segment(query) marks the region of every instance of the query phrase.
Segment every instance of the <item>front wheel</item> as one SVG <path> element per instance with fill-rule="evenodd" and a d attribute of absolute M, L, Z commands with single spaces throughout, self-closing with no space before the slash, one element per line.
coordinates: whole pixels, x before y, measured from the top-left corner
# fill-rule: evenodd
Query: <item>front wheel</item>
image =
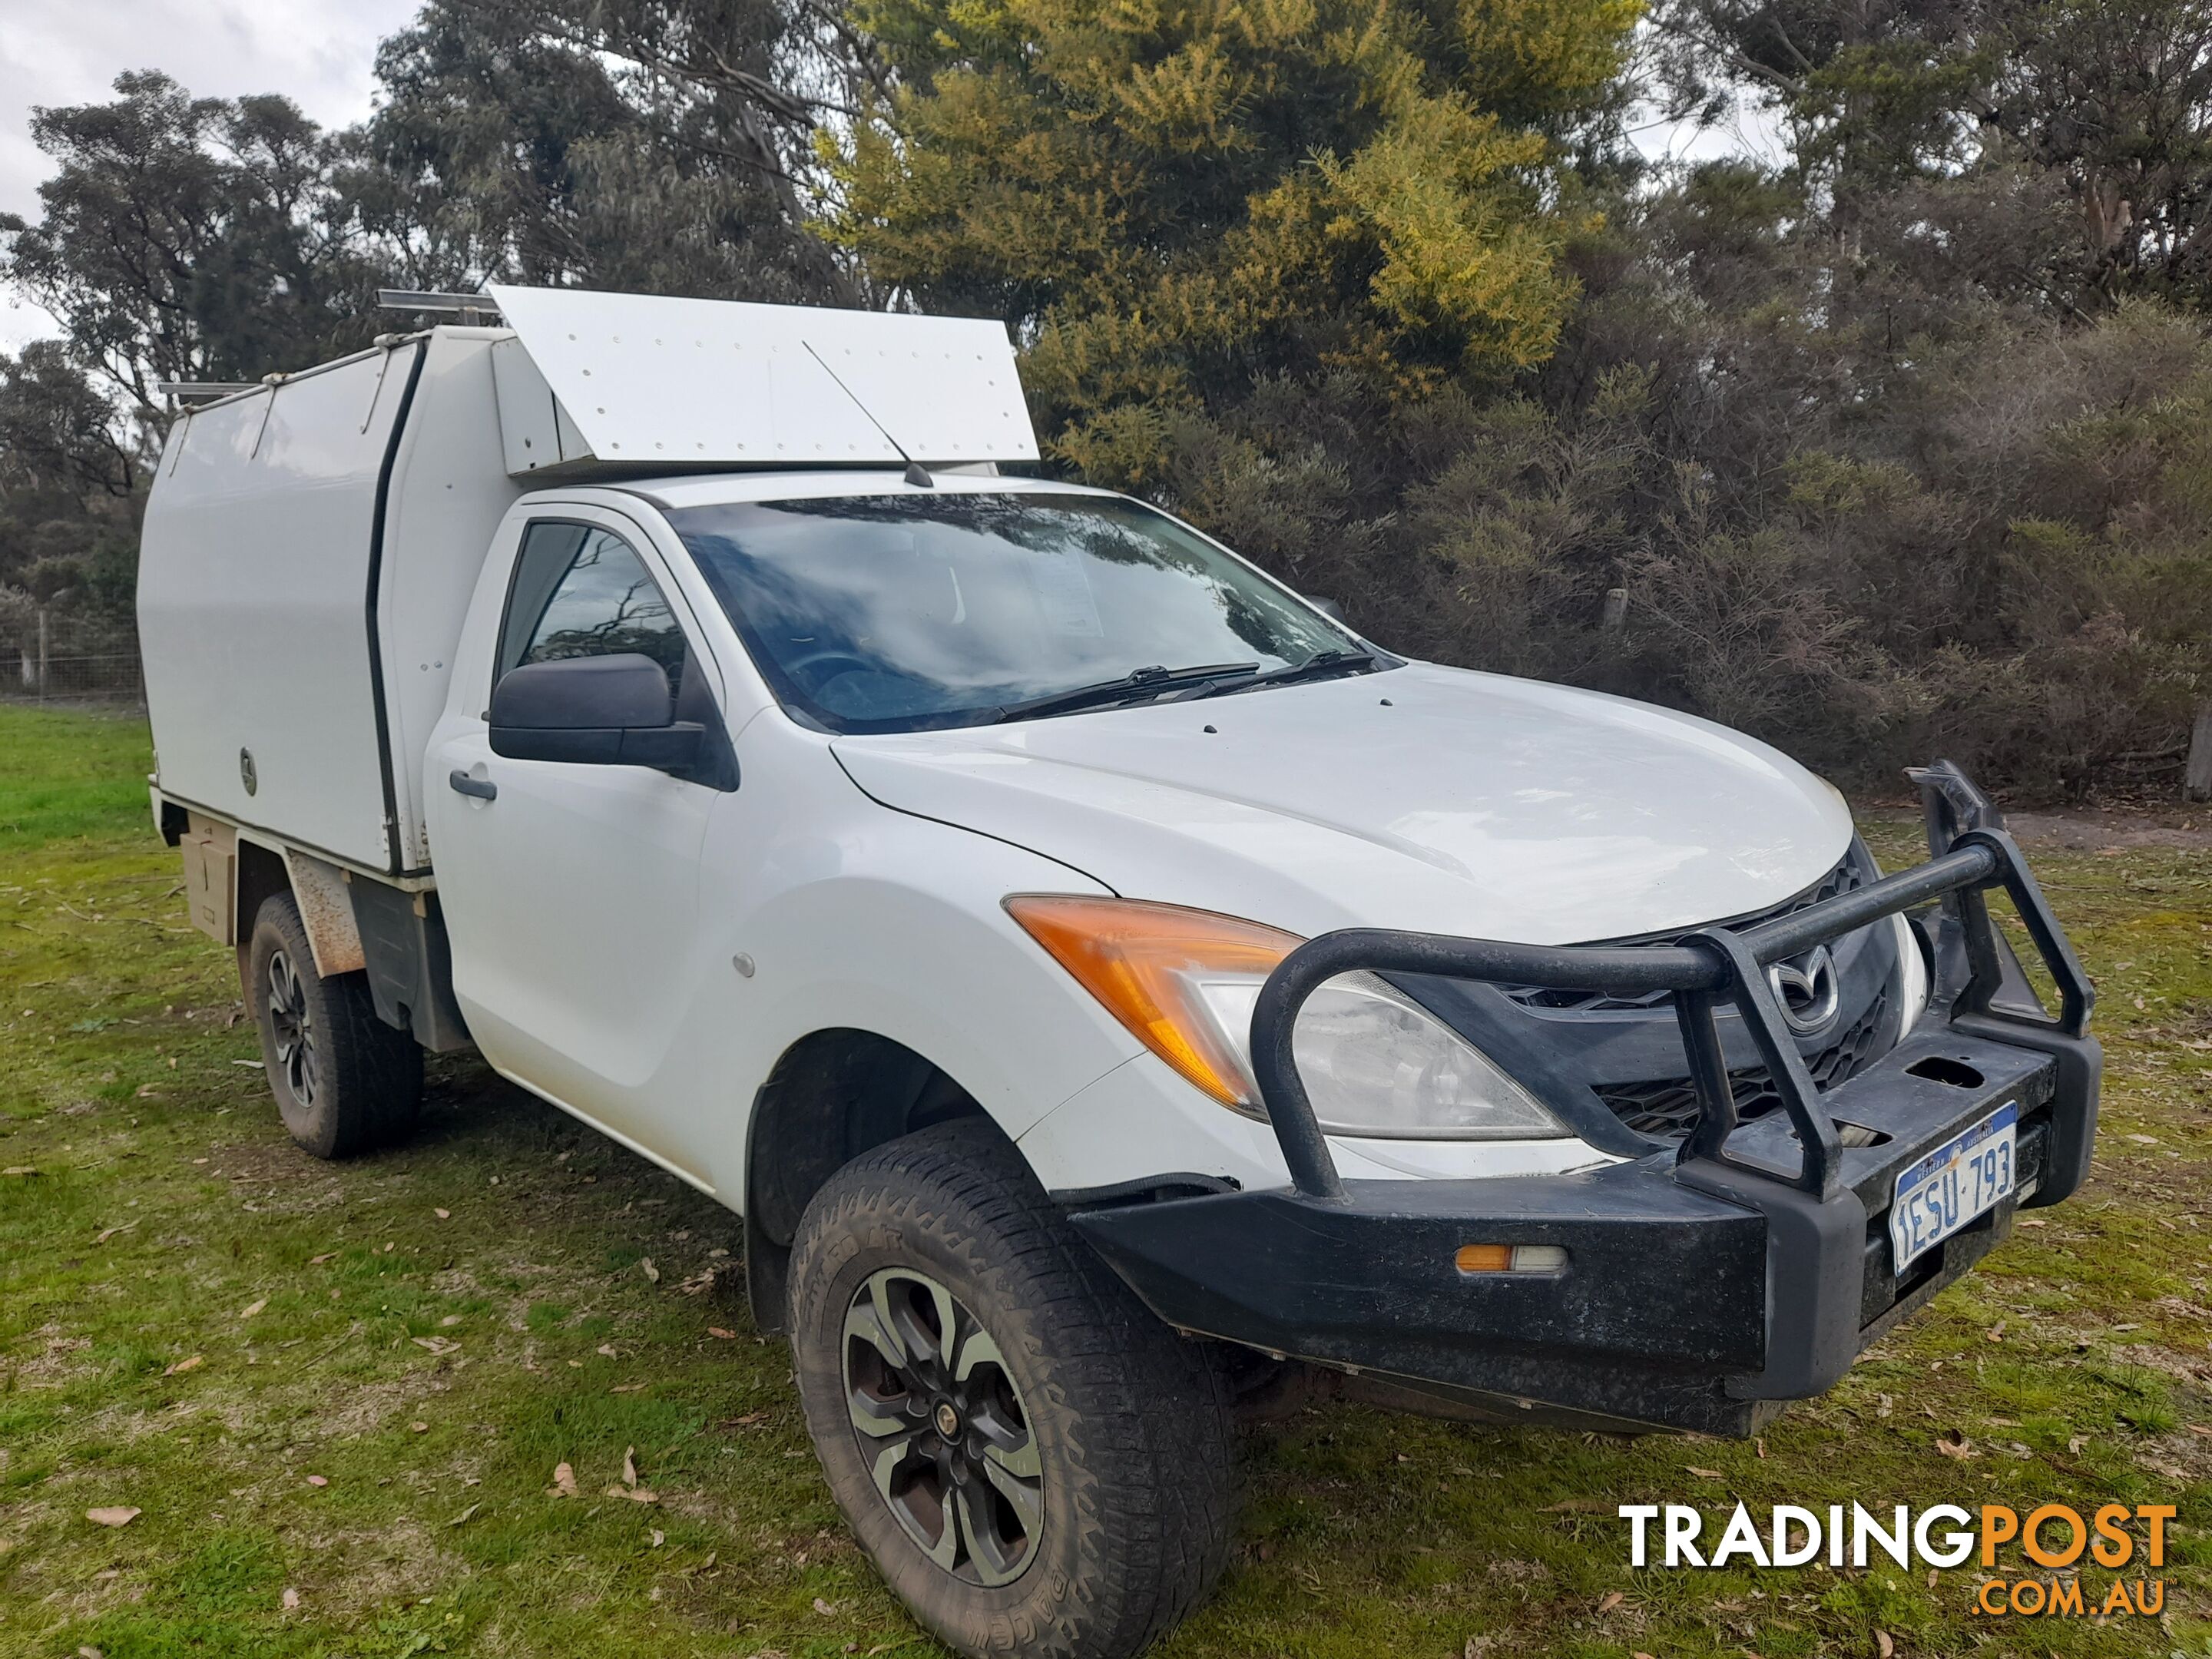
<path fill-rule="evenodd" d="M 1170 1629 L 1206 1594 L 1225 1562 L 1232 1525 L 1231 1432 L 1223 1377 L 1203 1349 L 1164 1327 L 1067 1225 L 1018 1154 L 991 1126 L 970 1120 L 937 1126 L 866 1152 L 836 1174 L 809 1204 L 793 1250 L 790 1324 L 797 1376 L 810 1431 L 836 1502 L 885 1578 L 925 1626 L 959 1652 L 1055 1659 L 1127 1659 Z"/>
<path fill-rule="evenodd" d="M 318 975 L 303 923 L 292 895 L 280 892 L 264 902 L 240 962 L 246 995 L 261 1036 L 265 1072 L 286 1129 L 300 1146 L 316 1157 L 333 1160 L 367 1152 L 404 1138 L 413 1127 L 423 1084 L 422 1051 L 410 1035 L 386 1024 L 377 1017 L 365 972 Z"/>

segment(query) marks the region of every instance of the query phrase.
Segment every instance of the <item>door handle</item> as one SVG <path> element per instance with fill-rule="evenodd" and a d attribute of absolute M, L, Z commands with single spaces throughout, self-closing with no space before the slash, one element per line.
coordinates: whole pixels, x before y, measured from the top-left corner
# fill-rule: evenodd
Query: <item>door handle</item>
<path fill-rule="evenodd" d="M 457 769 L 449 773 L 449 785 L 454 791 L 467 796 L 489 801 L 495 799 L 498 793 L 496 784 L 489 781 L 474 778 L 465 772 Z"/>

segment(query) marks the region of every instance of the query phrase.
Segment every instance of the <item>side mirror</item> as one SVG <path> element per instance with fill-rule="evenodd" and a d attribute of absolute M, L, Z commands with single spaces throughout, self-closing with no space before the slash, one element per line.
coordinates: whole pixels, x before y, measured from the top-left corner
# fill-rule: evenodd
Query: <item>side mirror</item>
<path fill-rule="evenodd" d="M 666 771 L 682 771 L 697 762 L 706 734 L 701 723 L 672 720 L 672 698 L 666 672 L 659 663 L 638 653 L 556 659 L 519 666 L 501 677 L 493 692 L 489 716 L 490 747 L 495 754 L 509 758 L 613 765 L 638 765 Z"/>
<path fill-rule="evenodd" d="M 1333 599 L 1321 598 L 1305 595 L 1308 604 L 1325 616 L 1340 623 L 1346 623 L 1345 614 L 1340 603 Z"/>

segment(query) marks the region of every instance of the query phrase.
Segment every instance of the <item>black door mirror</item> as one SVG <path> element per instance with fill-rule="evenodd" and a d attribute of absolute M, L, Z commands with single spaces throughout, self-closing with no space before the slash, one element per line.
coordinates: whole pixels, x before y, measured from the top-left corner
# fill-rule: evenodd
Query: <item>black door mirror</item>
<path fill-rule="evenodd" d="M 494 690 L 488 719 L 492 752 L 507 758 L 643 766 L 673 772 L 690 768 L 699 758 L 706 732 L 700 722 L 673 720 L 673 701 L 666 672 L 658 662 L 638 653 L 553 659 L 520 666 L 502 676 Z"/>

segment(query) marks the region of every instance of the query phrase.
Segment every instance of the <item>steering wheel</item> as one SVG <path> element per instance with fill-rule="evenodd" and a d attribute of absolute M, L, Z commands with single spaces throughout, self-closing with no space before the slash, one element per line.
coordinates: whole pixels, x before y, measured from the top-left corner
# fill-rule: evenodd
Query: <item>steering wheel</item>
<path fill-rule="evenodd" d="M 877 665 L 848 651 L 828 647 L 784 665 L 786 673 L 796 679 L 802 679 L 811 690 L 817 689 L 836 677 L 833 673 L 817 675 L 813 672 L 823 664 L 840 664 L 839 672 L 858 671 L 865 672 L 877 672 Z"/>

